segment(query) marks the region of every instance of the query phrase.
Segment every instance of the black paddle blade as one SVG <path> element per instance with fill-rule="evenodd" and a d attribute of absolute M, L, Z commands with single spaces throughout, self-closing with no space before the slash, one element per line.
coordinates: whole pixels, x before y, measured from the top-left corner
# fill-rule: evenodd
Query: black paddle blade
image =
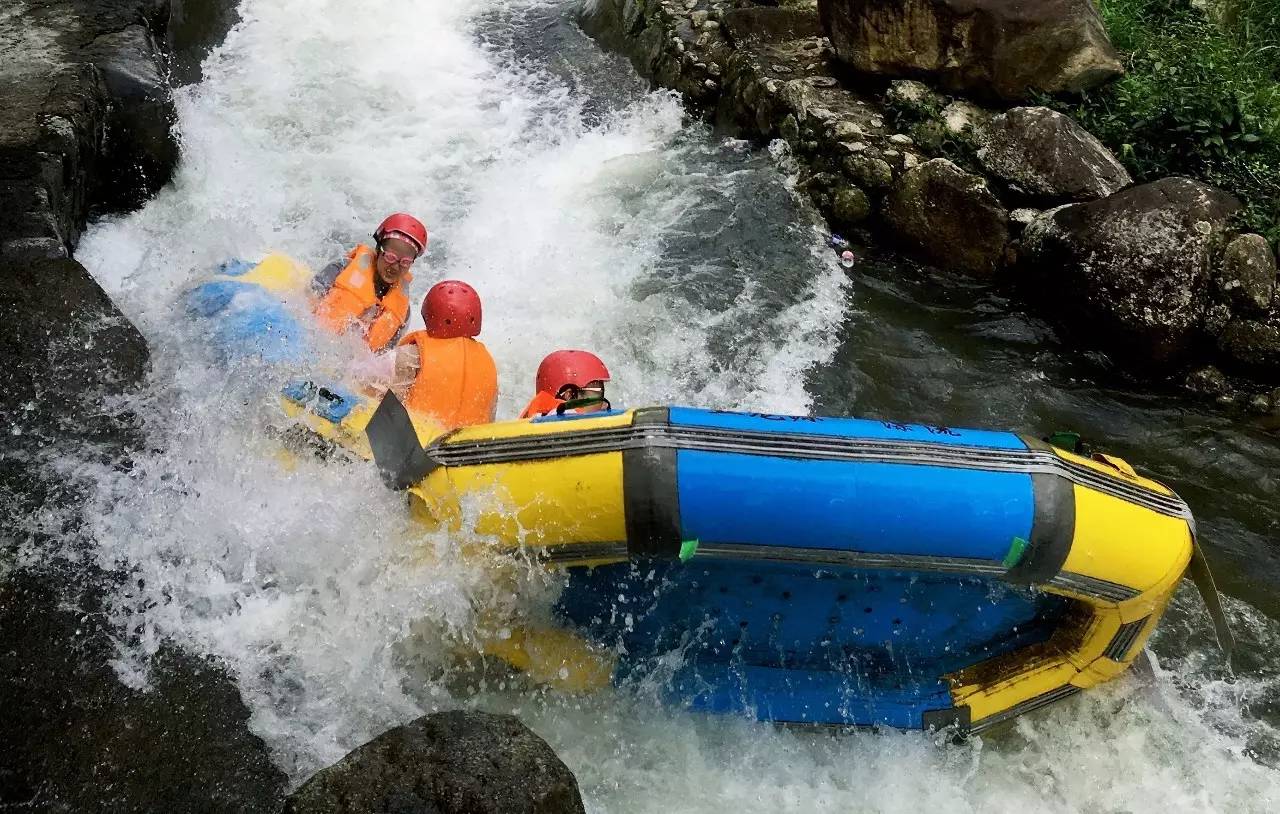
<path fill-rule="evenodd" d="M 1201 596 L 1214 624 L 1216 638 L 1230 669 L 1232 653 L 1234 649 L 1234 638 L 1227 621 L 1215 583 L 1206 558 L 1197 541 L 1193 543 L 1193 550 L 1188 570 L 1189 575 Z"/>
<path fill-rule="evenodd" d="M 420 444 L 417 433 L 406 409 L 393 392 L 388 391 L 370 420 L 365 430 L 375 461 L 385 483 L 392 489 L 403 490 L 419 482 L 438 465 Z"/>

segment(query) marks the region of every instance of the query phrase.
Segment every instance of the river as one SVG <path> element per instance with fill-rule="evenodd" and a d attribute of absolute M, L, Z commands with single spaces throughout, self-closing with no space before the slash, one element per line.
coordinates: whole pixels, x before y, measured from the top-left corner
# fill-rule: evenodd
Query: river
<path fill-rule="evenodd" d="M 242 21 L 206 61 L 203 82 L 178 92 L 184 158 L 173 182 L 139 212 L 93 224 L 77 254 L 145 333 L 154 368 L 144 392 L 117 407 L 138 413 L 151 443 L 128 472 L 98 471 L 91 523 L 101 564 L 137 574 L 111 603 L 124 630 L 115 669 L 126 682 L 146 685 L 148 657 L 163 638 L 224 661 L 235 674 L 255 730 L 296 783 L 386 728 L 428 711 L 468 704 L 515 711 L 554 746 L 578 777 L 590 811 L 1272 811 L 1280 804 L 1280 561 L 1272 551 L 1280 524 L 1275 458 L 1280 441 L 1268 428 L 1129 385 L 1100 360 L 1059 345 L 1052 330 L 991 291 L 873 252 L 849 275 L 835 263 L 816 215 L 794 197 L 787 155 L 720 138 L 575 29 L 570 2 L 525 0 L 243 0 Z M 596 348 L 612 367 L 615 404 L 672 403 L 875 417 L 1046 432 L 1070 426 L 1177 488 L 1195 510 L 1240 643 L 1234 675 L 1225 669 L 1197 596 L 1184 586 L 1151 645 L 1155 668 L 1020 720 L 1010 732 L 945 746 L 922 734 L 820 734 L 660 708 L 642 694 L 610 693 L 574 700 L 453 674 L 441 638 L 467 639 L 494 587 L 457 561 L 452 540 L 412 538 L 399 497 L 382 489 L 371 469 L 277 458 L 269 430 L 276 418 L 270 395 L 289 372 L 257 365 L 222 371 L 176 303 L 222 259 L 280 249 L 318 268 L 366 234 L 386 212 L 416 212 L 433 231 L 429 256 L 415 268 L 414 301 L 437 279 L 467 279 L 485 298 L 483 336 L 500 365 L 500 415 L 513 415 L 532 392 L 532 372 L 543 353 L 561 346 Z M 351 346 L 333 342 L 325 362 L 336 370 Z M 526 574 L 531 597 L 545 596 L 545 580 Z"/>

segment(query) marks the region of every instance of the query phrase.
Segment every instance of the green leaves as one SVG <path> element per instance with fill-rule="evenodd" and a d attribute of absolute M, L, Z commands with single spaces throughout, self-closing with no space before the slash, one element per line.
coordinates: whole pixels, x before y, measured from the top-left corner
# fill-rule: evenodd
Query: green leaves
<path fill-rule="evenodd" d="M 1101 0 L 1103 16 L 1114 44 L 1125 53 L 1127 75 L 1106 88 L 1086 95 L 1078 102 L 1054 104 L 1076 116 L 1083 125 L 1110 146 L 1138 181 L 1176 174 L 1190 175 L 1233 192 L 1245 202 L 1244 226 L 1280 240 L 1280 0 L 1224 0 L 1213 19 L 1183 0 Z"/>

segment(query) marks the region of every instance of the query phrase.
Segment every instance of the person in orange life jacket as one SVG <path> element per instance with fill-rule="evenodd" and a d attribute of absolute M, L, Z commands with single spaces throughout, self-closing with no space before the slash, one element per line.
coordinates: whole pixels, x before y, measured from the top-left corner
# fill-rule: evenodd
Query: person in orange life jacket
<path fill-rule="evenodd" d="M 398 213 L 385 219 L 373 235 L 375 248 L 360 243 L 343 259 L 330 264 L 313 278 L 311 288 L 317 299 L 313 309 L 321 324 L 334 333 L 341 333 L 354 326 L 359 326 L 369 348 L 376 352 L 393 345 L 402 332 L 409 316 L 410 302 L 407 292 L 412 276 L 409 269 L 426 248 L 428 240 L 427 230 L 420 221 L 408 214 Z"/>
<path fill-rule="evenodd" d="M 610 409 L 604 393 L 605 384 L 610 378 L 609 371 L 600 358 L 590 352 L 579 350 L 558 350 L 545 357 L 539 365 L 535 380 L 536 394 L 520 415 L 521 419 L 532 418 L 557 412 L 562 405 L 575 412 L 588 413 Z"/>
<path fill-rule="evenodd" d="M 461 281 L 447 280 L 434 285 L 423 300 L 422 311 L 425 328 L 405 336 L 395 351 L 395 371 L 391 386 L 409 411 L 442 424 L 445 430 L 492 422 L 495 414 L 497 395 L 497 368 L 486 347 L 474 338 L 481 330 L 482 310 L 479 296 L 471 286 Z"/>

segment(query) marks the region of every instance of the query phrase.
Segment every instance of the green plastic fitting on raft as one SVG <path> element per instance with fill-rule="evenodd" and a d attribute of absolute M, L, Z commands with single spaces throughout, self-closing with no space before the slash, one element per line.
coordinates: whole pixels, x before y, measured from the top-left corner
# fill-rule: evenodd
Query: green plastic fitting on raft
<path fill-rule="evenodd" d="M 1053 433 L 1045 440 L 1051 445 L 1070 452 L 1076 453 L 1081 450 L 1081 438 L 1080 434 L 1072 431 L 1058 431 Z"/>
<path fill-rule="evenodd" d="M 695 539 L 682 542 L 679 553 L 679 561 L 686 562 L 693 557 L 699 545 L 699 541 Z"/>
<path fill-rule="evenodd" d="M 1007 568 L 1012 568 L 1020 561 L 1028 545 L 1028 541 L 1020 537 L 1014 537 L 1009 550 L 1001 563 Z"/>

